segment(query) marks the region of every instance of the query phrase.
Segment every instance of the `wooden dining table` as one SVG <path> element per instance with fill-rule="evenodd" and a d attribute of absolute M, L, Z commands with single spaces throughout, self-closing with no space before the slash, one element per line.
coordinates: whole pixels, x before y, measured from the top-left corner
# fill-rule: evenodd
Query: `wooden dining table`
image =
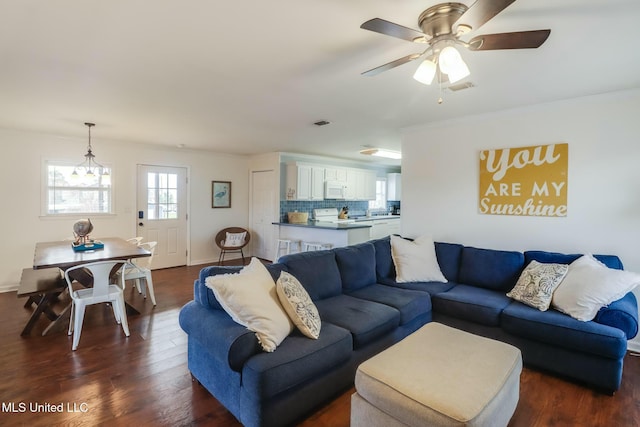
<path fill-rule="evenodd" d="M 124 239 L 115 237 L 101 238 L 100 241 L 104 244 L 104 248 L 85 251 L 73 251 L 72 242 L 68 241 L 40 242 L 36 243 L 33 264 L 34 270 L 55 267 L 65 270 L 71 267 L 82 264 L 99 261 L 114 260 L 126 260 L 134 258 L 152 256 L 148 250 L 128 242 Z"/>
<path fill-rule="evenodd" d="M 37 242 L 35 248 L 33 266 L 34 270 L 57 268 L 63 271 L 71 267 L 92 262 L 114 260 L 120 260 L 124 262 L 130 259 L 151 256 L 151 252 L 145 249 L 118 237 L 110 237 L 99 239 L 104 244 L 104 248 L 82 251 L 75 251 L 70 241 Z M 43 331 L 44 336 L 70 308 L 70 303 L 57 317 L 53 318 L 51 324 Z M 85 286 L 92 286 L 92 279 L 89 275 L 83 276 L 79 275 L 73 278 Z M 37 316 L 42 312 L 52 312 L 51 307 L 40 307 L 32 313 Z M 126 302 L 128 314 L 138 314 L 140 313 Z M 52 304 L 53 300 L 42 295 L 40 301 L 44 304 Z M 35 318 L 28 321 L 33 324 Z"/>

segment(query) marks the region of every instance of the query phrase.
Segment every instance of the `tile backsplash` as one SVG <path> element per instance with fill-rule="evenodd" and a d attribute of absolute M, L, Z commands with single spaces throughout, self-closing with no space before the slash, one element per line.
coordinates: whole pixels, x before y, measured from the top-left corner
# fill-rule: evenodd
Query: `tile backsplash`
<path fill-rule="evenodd" d="M 339 211 L 342 207 L 347 206 L 351 215 L 364 215 L 368 207 L 368 201 L 356 201 L 334 200 L 320 200 L 316 201 L 280 201 L 280 222 L 287 222 L 287 212 L 292 212 L 296 211 L 309 213 L 309 219 L 312 218 L 313 209 L 326 208 L 335 208 Z M 401 202 L 395 201 L 391 202 L 387 202 L 387 211 L 395 206 L 399 207 Z"/>

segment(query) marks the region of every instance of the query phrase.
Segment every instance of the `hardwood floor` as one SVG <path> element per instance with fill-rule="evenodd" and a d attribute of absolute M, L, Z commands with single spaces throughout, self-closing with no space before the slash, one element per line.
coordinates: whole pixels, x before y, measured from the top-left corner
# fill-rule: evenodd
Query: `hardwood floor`
<path fill-rule="evenodd" d="M 78 351 L 71 352 L 71 338 L 66 334 L 67 321 L 61 322 L 45 336 L 40 335 L 49 322 L 43 318 L 34 328 L 30 336 L 21 337 L 20 333 L 30 314 L 23 306 L 25 299 L 18 299 L 15 292 L 0 294 L 1 331 L 0 338 L 0 426 L 41 426 L 96 425 L 107 424 L 111 426 L 236 426 L 241 424 L 203 388 L 192 380 L 187 369 L 186 336 L 178 325 L 178 313 L 183 304 L 192 299 L 193 283 L 202 265 L 153 271 L 153 277 L 158 305 L 154 308 L 131 287 L 126 289 L 126 300 L 141 311 L 141 315 L 129 316 L 131 335 L 128 339 L 114 321 L 110 308 L 99 306 L 88 307 Z M 519 404 L 510 426 L 640 426 L 640 358 L 627 355 L 622 387 L 614 396 L 603 395 L 581 386 L 525 368 L 521 377 L 521 394 Z M 349 426 L 351 388 L 302 422 L 301 426 Z"/>

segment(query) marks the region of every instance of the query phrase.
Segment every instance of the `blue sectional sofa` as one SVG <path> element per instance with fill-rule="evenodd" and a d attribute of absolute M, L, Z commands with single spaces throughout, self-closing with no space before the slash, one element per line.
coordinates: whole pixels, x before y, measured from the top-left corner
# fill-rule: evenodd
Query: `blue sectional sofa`
<path fill-rule="evenodd" d="M 263 352 L 254 334 L 233 321 L 220 306 L 205 281 L 209 275 L 238 272 L 240 267 L 205 267 L 194 284 L 195 299 L 184 306 L 180 314 L 180 325 L 188 335 L 188 366 L 193 376 L 245 426 L 278 426 L 292 424 L 352 385 L 356 368 L 360 363 L 405 337 L 432 320 L 516 345 L 522 352 L 524 363 L 586 384 L 602 391 L 613 392 L 619 388 L 627 342 L 638 333 L 638 312 L 636 299 L 632 293 L 602 309 L 593 321 L 581 322 L 552 309 L 543 312 L 510 299 L 505 295 L 515 284 L 524 267 L 531 261 L 569 263 L 580 256 L 538 251 L 518 252 L 476 248 L 450 243 L 435 243 L 436 256 L 447 283 L 433 282 L 396 283 L 389 237 L 361 244 L 330 250 L 292 254 L 267 267 L 275 281 L 282 271 L 288 271 L 300 281 L 314 302 L 323 321 L 319 340 L 308 339 L 295 330 L 273 353 Z M 622 263 L 617 256 L 595 256 L 611 268 L 622 269 Z"/>

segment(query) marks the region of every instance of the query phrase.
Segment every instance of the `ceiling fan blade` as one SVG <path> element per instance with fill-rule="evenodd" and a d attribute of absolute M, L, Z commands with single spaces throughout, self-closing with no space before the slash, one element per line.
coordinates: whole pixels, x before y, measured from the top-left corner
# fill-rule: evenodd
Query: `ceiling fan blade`
<path fill-rule="evenodd" d="M 426 35 L 419 31 L 393 23 L 379 18 L 375 18 L 363 23 L 360 28 L 380 33 L 386 35 L 410 41 L 420 40 L 421 41 L 425 40 Z"/>
<path fill-rule="evenodd" d="M 516 0 L 478 0 L 469 7 L 469 8 L 453 25 L 454 28 L 461 24 L 464 24 L 471 27 L 472 30 L 476 30 L 487 22 L 515 1 Z"/>
<path fill-rule="evenodd" d="M 469 49 L 473 51 L 484 50 L 516 49 L 537 48 L 545 42 L 549 36 L 551 31 L 549 28 L 544 30 L 540 30 L 480 35 L 473 38 L 469 41 Z"/>
<path fill-rule="evenodd" d="M 406 56 L 380 66 L 361 73 L 361 75 L 368 76 L 374 76 L 382 72 L 386 71 L 414 60 L 420 57 L 423 54 L 413 54 Z"/>

